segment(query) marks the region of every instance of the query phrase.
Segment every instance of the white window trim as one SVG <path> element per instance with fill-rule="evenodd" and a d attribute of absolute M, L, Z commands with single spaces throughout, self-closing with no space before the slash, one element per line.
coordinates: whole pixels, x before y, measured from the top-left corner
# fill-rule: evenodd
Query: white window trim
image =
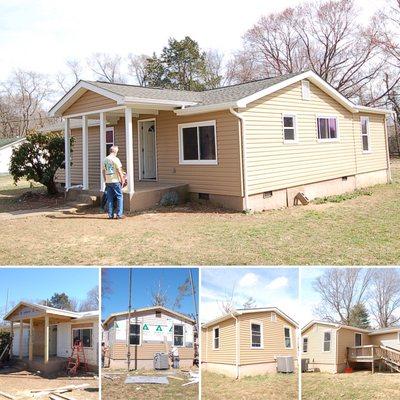
<path fill-rule="evenodd" d="M 322 349 L 324 353 L 328 353 L 332 351 L 332 331 L 330 330 L 324 330 L 323 333 Z M 325 345 L 324 347 L 325 341 L 325 333 L 330 333 L 330 339 L 329 344 L 330 342 L 330 348 L 329 350 L 325 350 Z"/>
<path fill-rule="evenodd" d="M 293 349 L 293 339 L 292 330 L 290 326 L 286 325 L 283 326 L 284 330 L 284 348 L 287 349 Z M 289 329 L 290 346 L 291 347 L 287 347 L 286 345 L 286 342 L 285 329 Z"/>
<path fill-rule="evenodd" d="M 307 336 L 303 336 L 302 341 L 302 353 L 304 354 L 308 354 L 309 342 L 309 337 Z M 307 339 L 307 351 L 304 351 L 304 340 Z"/>
<path fill-rule="evenodd" d="M 369 154 L 373 151 L 371 150 L 370 131 L 370 120 L 368 116 L 361 116 L 360 119 L 361 140 L 361 142 L 362 154 Z M 367 134 L 365 135 L 363 134 L 362 129 L 362 124 L 363 120 L 366 120 L 367 122 Z M 368 140 L 368 150 L 364 150 L 363 147 L 363 136 L 366 136 Z"/>
<path fill-rule="evenodd" d="M 132 323 L 128 321 L 129 328 L 128 329 L 128 342 L 129 346 L 135 346 L 139 347 L 142 346 L 142 323 L 140 322 L 134 322 Z M 131 338 L 130 329 L 130 325 L 139 325 L 140 329 L 139 338 L 139 343 L 138 345 L 132 344 L 130 344 L 130 336 Z"/>
<path fill-rule="evenodd" d="M 363 337 L 362 333 L 356 332 L 355 331 L 354 338 L 354 346 L 357 346 L 356 341 L 357 334 L 358 335 L 362 336 L 361 337 L 361 347 L 363 344 Z"/>
<path fill-rule="evenodd" d="M 219 326 L 217 326 L 213 328 L 212 343 L 212 349 L 216 351 L 220 350 L 221 346 L 221 331 Z M 215 347 L 215 330 L 217 329 L 219 330 L 218 343 L 218 348 Z"/>
<path fill-rule="evenodd" d="M 311 98 L 311 91 L 310 82 L 307 80 L 303 80 L 301 81 L 302 99 L 305 100 L 309 101 Z"/>
<path fill-rule="evenodd" d="M 260 350 L 264 349 L 264 327 L 262 322 L 257 320 L 250 320 L 250 327 L 249 325 L 250 333 L 250 349 L 256 350 Z M 260 347 L 257 347 L 253 346 L 252 339 L 252 324 L 255 324 L 260 326 L 260 335 L 261 333 L 260 342 Z"/>
<path fill-rule="evenodd" d="M 284 112 L 286 113 L 282 113 L 282 131 L 283 143 L 286 144 L 296 144 L 299 142 L 298 137 L 297 115 L 296 113 L 290 112 Z M 284 119 L 285 117 L 289 117 L 293 118 L 294 140 L 286 140 L 285 137 L 285 132 Z M 289 129 L 291 128 L 286 128 Z"/>
<path fill-rule="evenodd" d="M 192 122 L 190 123 L 178 124 L 178 132 L 179 154 L 179 165 L 218 165 L 218 144 L 217 137 L 216 120 L 212 120 L 210 121 Z M 184 152 L 183 151 L 183 128 L 187 128 L 191 127 L 194 128 L 198 128 L 202 126 L 214 126 L 215 154 L 215 160 L 184 160 L 183 157 Z M 200 151 L 199 138 L 198 141 L 198 156 L 200 159 Z"/>
<path fill-rule="evenodd" d="M 182 348 L 185 347 L 186 342 L 185 341 L 185 328 L 184 324 L 173 324 L 173 344 L 174 346 Z M 175 343 L 175 332 L 174 330 L 175 326 L 182 326 L 182 331 L 183 329 L 182 336 L 182 346 L 176 346 Z"/>
<path fill-rule="evenodd" d="M 93 333 L 93 327 L 83 327 L 81 328 L 72 328 L 72 338 L 71 336 L 72 346 L 73 346 L 74 335 L 73 333 L 74 331 L 87 329 L 91 330 L 91 342 L 92 346 L 90 347 L 84 347 L 84 349 L 93 349 L 93 338 L 94 340 Z"/>
<path fill-rule="evenodd" d="M 323 143 L 336 142 L 340 141 L 340 136 L 339 117 L 336 115 L 327 115 L 319 114 L 321 115 L 316 115 L 316 121 L 315 119 L 316 125 L 316 134 L 317 140 L 319 143 Z M 321 118 L 334 118 L 336 121 L 337 133 L 337 137 L 335 138 L 320 139 L 318 136 L 318 119 L 320 119 Z"/>
<path fill-rule="evenodd" d="M 114 145 L 115 145 L 115 132 L 114 127 L 106 127 L 106 146 L 111 144 Z M 108 131 L 112 131 L 113 133 L 113 142 L 111 143 L 112 142 L 107 142 L 107 133 Z"/>

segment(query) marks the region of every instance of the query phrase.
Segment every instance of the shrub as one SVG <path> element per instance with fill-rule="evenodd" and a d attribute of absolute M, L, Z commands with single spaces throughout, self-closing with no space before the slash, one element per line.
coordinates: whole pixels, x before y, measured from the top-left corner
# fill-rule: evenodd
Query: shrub
<path fill-rule="evenodd" d="M 164 193 L 161 198 L 160 203 L 161 206 L 174 206 L 179 204 L 179 194 L 175 191 L 169 191 L 165 193 Z"/>

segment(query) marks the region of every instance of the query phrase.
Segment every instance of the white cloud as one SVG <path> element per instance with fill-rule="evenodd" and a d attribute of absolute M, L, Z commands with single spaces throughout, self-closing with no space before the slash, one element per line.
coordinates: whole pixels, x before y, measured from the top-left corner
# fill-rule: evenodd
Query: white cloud
<path fill-rule="evenodd" d="M 275 290 L 287 287 L 289 284 L 288 278 L 286 277 L 281 276 L 281 277 L 276 278 L 266 285 L 266 289 L 271 290 Z"/>
<path fill-rule="evenodd" d="M 259 276 L 254 273 L 250 272 L 248 273 L 247 273 L 240 279 L 239 284 L 242 287 L 254 287 L 252 286 L 258 285 L 257 284 L 259 280 Z"/>

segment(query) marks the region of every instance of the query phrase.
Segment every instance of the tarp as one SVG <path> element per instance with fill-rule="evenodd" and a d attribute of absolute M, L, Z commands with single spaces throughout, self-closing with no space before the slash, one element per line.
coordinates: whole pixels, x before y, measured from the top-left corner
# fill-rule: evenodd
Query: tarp
<path fill-rule="evenodd" d="M 168 378 L 164 376 L 128 376 L 125 381 L 125 384 L 169 384 Z"/>

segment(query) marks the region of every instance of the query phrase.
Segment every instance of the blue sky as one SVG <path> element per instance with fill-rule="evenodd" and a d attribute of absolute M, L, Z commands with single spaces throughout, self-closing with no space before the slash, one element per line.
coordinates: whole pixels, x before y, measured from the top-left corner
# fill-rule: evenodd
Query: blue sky
<path fill-rule="evenodd" d="M 139 308 L 151 306 L 151 294 L 157 289 L 160 282 L 162 288 L 166 293 L 169 300 L 168 307 L 174 309 L 173 304 L 177 295 L 177 289 L 185 280 L 189 275 L 189 268 L 153 268 L 132 268 L 132 308 Z M 108 268 L 108 275 L 112 292 L 109 298 L 102 298 L 102 320 L 112 313 L 126 311 L 128 308 L 128 296 L 129 268 Z M 183 298 L 181 307 L 174 310 L 187 314 L 194 314 L 194 306 L 192 296 Z M 192 268 L 194 286 L 198 289 L 198 269 Z"/>
<path fill-rule="evenodd" d="M 4 310 L 7 294 L 7 289 L 9 289 L 9 304 L 15 304 L 22 300 L 33 301 L 33 302 L 51 297 L 55 292 L 65 292 L 70 297 L 80 300 L 85 299 L 88 291 L 98 285 L 98 269 L 94 268 L 8 268 L 0 268 L 0 310 Z"/>
<path fill-rule="evenodd" d="M 298 268 L 268 268 L 264 267 L 260 268 L 220 267 L 222 268 L 207 268 L 202 270 L 201 285 L 201 321 L 205 322 L 222 315 L 221 302 L 229 296 L 234 288 L 235 308 L 242 308 L 245 301 L 251 296 L 255 301 L 257 307 L 270 307 L 274 306 L 279 308 L 293 318 L 298 319 L 299 308 L 298 295 Z"/>

